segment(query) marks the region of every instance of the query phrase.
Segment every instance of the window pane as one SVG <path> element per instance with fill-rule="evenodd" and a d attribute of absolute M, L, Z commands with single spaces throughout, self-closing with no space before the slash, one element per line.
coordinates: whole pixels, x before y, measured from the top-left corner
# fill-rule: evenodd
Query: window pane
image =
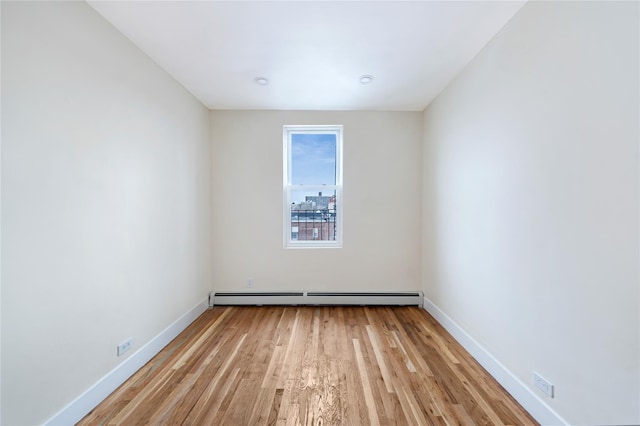
<path fill-rule="evenodd" d="M 324 185 L 336 185 L 336 134 L 309 133 L 292 133 L 291 138 L 291 185 Z"/>
<path fill-rule="evenodd" d="M 291 220 L 291 229 L 292 239 L 295 232 L 295 239 L 300 241 L 309 240 L 336 240 L 336 190 L 317 192 L 313 192 L 302 190 L 291 190 L 291 199 L 292 203 L 290 208 Z"/>

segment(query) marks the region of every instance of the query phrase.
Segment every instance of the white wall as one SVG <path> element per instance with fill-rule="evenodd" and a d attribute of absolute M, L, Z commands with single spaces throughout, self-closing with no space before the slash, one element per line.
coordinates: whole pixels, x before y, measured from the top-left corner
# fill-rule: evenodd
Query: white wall
<path fill-rule="evenodd" d="M 532 386 L 533 391 L 571 424 L 640 424 L 639 197 L 639 32 L 638 2 L 529 2 L 424 113 L 424 290 L 427 297 L 530 387 L 534 370 L 556 385 L 556 398 L 549 399 Z"/>
<path fill-rule="evenodd" d="M 315 290 L 346 291 L 419 290 L 421 281 L 420 262 L 421 238 L 421 174 L 422 114 L 413 112 L 211 111 L 213 214 L 213 287 L 216 291 L 247 290 L 247 278 L 254 278 L 253 291 L 290 290 Z M 344 243 L 342 249 L 283 249 L 282 156 L 284 124 L 344 124 Z"/>
<path fill-rule="evenodd" d="M 83 2 L 2 2 L 2 425 L 41 424 L 124 360 L 116 357 L 116 345 L 131 336 L 135 344 L 128 356 L 207 296 L 210 285 L 210 147 L 207 109 Z"/>

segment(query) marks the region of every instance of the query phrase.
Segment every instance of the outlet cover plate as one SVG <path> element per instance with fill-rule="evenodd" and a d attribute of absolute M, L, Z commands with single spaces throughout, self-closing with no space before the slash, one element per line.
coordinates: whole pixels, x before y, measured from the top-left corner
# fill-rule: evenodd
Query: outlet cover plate
<path fill-rule="evenodd" d="M 547 395 L 552 398 L 554 397 L 554 386 L 547 380 L 542 377 L 538 374 L 534 372 L 533 377 L 534 385 L 541 390 Z"/>
<path fill-rule="evenodd" d="M 117 356 L 120 356 L 127 352 L 131 348 L 132 344 L 132 338 L 129 338 L 117 346 Z"/>

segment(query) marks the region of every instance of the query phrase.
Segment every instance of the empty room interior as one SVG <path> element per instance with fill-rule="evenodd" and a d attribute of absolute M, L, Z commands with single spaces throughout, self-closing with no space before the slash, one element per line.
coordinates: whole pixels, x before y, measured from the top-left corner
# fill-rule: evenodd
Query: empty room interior
<path fill-rule="evenodd" d="M 505 424 L 640 425 L 640 3 L 636 1 L 32 1 L 1 1 L 1 425 L 132 424 Z M 135 421 L 136 393 L 160 397 L 159 384 L 137 389 L 134 381 L 163 370 L 182 375 L 180 368 L 194 368 L 162 388 L 168 396 Z M 120 388 L 119 415 L 90 418 Z M 314 382 L 339 395 L 316 397 Z M 201 389 L 190 407 L 186 405 L 188 389 Z M 330 171 L 327 177 L 310 173 L 317 166 Z M 291 366 L 289 380 L 276 377 Z M 437 395 L 451 406 L 439 406 Z"/>

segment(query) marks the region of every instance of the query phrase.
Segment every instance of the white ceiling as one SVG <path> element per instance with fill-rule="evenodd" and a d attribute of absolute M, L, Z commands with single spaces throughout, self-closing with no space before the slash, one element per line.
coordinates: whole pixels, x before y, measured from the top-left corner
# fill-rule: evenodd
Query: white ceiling
<path fill-rule="evenodd" d="M 102 1 L 88 0 L 89 4 L 207 106 L 212 109 L 391 110 L 422 111 L 523 5 L 525 1 L 169 1 Z M 359 83 L 359 75 L 370 74 L 376 78 L 370 85 Z M 269 85 L 255 85 L 254 77 L 268 77 Z"/>

